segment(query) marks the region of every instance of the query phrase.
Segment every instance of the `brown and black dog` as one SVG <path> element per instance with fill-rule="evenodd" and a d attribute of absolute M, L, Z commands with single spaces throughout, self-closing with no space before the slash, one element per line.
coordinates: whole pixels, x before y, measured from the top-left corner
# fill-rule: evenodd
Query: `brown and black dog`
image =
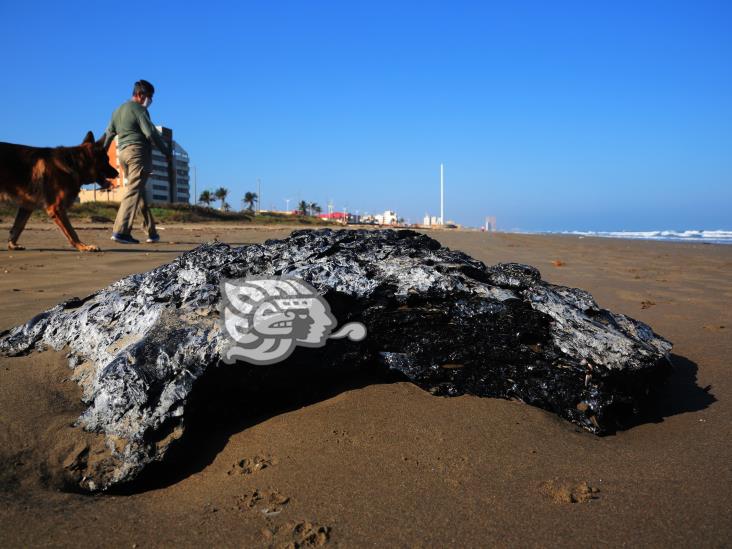
<path fill-rule="evenodd" d="M 109 164 L 107 153 L 103 146 L 103 139 L 95 143 L 93 133 L 89 131 L 81 145 L 72 147 L 41 148 L 0 142 L 0 200 L 8 200 L 17 204 L 19 208 L 7 245 L 10 250 L 22 250 L 17 241 L 33 211 L 38 208 L 44 208 L 73 246 L 80 251 L 99 251 L 98 247 L 81 243 L 65 212 L 76 200 L 82 185 L 96 183 L 105 189 L 111 184 L 106 180 L 118 177 L 118 171 Z"/>

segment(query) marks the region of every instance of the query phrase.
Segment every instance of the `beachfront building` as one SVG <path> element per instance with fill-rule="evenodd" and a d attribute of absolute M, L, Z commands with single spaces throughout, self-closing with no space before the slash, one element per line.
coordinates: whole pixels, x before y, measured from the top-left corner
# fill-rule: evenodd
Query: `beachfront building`
<path fill-rule="evenodd" d="M 429 214 L 425 214 L 422 225 L 428 227 L 442 225 L 438 216 L 430 216 Z"/>
<path fill-rule="evenodd" d="M 146 194 L 149 203 L 190 203 L 190 176 L 189 155 L 173 138 L 173 131 L 167 127 L 156 126 L 167 146 L 172 149 L 176 176 L 172 183 L 167 159 L 157 148 L 153 148 L 152 159 L 152 171 L 146 186 Z M 82 190 L 79 195 L 80 202 L 98 201 L 113 202 L 120 202 L 123 196 L 128 182 L 122 169 L 119 160 L 117 146 L 117 137 L 110 146 L 108 153 L 110 164 L 118 170 L 119 176 L 111 182 L 111 187 L 107 190 Z"/>
<path fill-rule="evenodd" d="M 162 134 L 163 140 L 173 152 L 176 175 L 174 183 L 170 181 L 169 165 L 166 158 L 157 148 L 153 148 L 152 159 L 152 173 L 147 184 L 148 199 L 153 202 L 162 203 L 190 202 L 189 167 L 189 157 L 187 153 L 173 138 L 172 130 L 168 128 L 157 126 L 158 131 Z"/>
<path fill-rule="evenodd" d="M 396 225 L 398 222 L 398 217 L 395 211 L 387 210 L 380 214 L 374 215 L 374 219 L 377 224 L 382 225 Z"/>
<path fill-rule="evenodd" d="M 333 212 L 317 214 L 320 219 L 339 222 L 345 224 L 351 224 L 360 222 L 360 217 L 352 213 L 335 211 Z"/>

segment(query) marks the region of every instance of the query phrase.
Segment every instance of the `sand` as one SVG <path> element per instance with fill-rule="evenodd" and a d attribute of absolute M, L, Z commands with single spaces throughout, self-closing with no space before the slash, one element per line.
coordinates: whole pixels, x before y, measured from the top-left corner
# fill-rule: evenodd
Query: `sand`
<path fill-rule="evenodd" d="M 732 336 L 732 246 L 437 231 L 429 233 L 450 248 L 460 249 L 489 264 L 504 261 L 527 262 L 539 268 L 547 281 L 588 289 L 602 306 L 643 320 L 674 343 L 675 376 L 658 392 L 643 423 L 611 436 L 597 438 L 537 408 L 496 399 L 434 397 L 411 384 L 376 375 L 361 379 L 327 378 L 307 373 L 287 387 L 264 387 L 257 402 L 240 402 L 240 410 L 200 429 L 164 469 L 154 470 L 134 489 L 102 495 L 69 494 L 54 489 L 53 464 L 68 455 L 83 435 L 70 426 L 82 409 L 62 353 L 49 352 L 0 361 L 0 545 L 5 546 L 198 546 L 252 547 L 269 546 L 481 547 L 497 545 L 569 545 L 722 546 L 732 543 Z M 201 242 L 216 238 L 236 245 L 288 235 L 289 229 L 189 225 L 167 226 L 158 245 L 123 246 L 109 242 L 109 227 L 79 226 L 82 239 L 105 248 L 99 255 L 73 252 L 55 227 L 38 223 L 23 235 L 24 252 L 0 252 L 0 329 L 9 328 L 68 297 L 86 295 L 125 275 L 154 268 Z"/>

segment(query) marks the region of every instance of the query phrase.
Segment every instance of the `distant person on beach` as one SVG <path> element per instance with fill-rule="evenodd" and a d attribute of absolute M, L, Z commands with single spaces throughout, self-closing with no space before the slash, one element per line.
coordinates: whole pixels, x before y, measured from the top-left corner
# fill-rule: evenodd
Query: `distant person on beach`
<path fill-rule="evenodd" d="M 131 236 L 132 225 L 137 211 L 141 212 L 143 219 L 143 229 L 148 235 L 146 242 L 150 243 L 159 242 L 159 237 L 146 197 L 145 186 L 152 169 L 152 145 L 156 146 L 167 158 L 169 166 L 173 165 L 172 152 L 163 141 L 159 133 L 152 123 L 148 109 L 153 100 L 154 86 L 146 80 L 138 80 L 134 85 L 131 99 L 120 106 L 114 112 L 106 132 L 104 146 L 108 147 L 114 137 L 118 136 L 117 150 L 121 166 L 128 181 L 125 194 L 118 209 L 111 239 L 117 242 L 128 244 L 136 244 L 140 242 Z"/>

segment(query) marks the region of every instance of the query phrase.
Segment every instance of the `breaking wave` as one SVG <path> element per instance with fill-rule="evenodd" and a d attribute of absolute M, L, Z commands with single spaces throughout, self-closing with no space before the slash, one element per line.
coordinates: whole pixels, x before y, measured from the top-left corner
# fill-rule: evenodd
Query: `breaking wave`
<path fill-rule="evenodd" d="M 597 237 L 635 239 L 671 241 L 696 242 L 732 244 L 732 231 L 724 230 L 688 230 L 684 231 L 662 230 L 655 231 L 563 231 L 555 234 L 561 234 Z"/>

